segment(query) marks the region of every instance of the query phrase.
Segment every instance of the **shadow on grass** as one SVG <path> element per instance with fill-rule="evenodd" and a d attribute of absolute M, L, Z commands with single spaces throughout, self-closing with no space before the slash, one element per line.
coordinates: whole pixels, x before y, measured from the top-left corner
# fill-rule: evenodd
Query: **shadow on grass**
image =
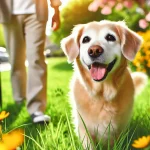
<path fill-rule="evenodd" d="M 23 116 L 20 114 L 23 108 L 24 110 L 25 108 L 25 103 L 20 104 L 10 103 L 6 106 L 5 110 L 6 109 L 9 114 L 10 112 L 9 119 L 7 119 L 7 123 L 9 126 L 9 127 L 13 126 L 13 123 L 17 120 L 19 120 L 17 119 L 21 116 L 20 115 L 23 117 L 26 117 L 23 119 L 25 119 L 23 123 L 24 125 L 24 123 L 28 123 L 31 122 L 30 116 L 27 116 L 26 114 Z M 20 123 L 19 124 L 20 126 Z"/>
<path fill-rule="evenodd" d="M 21 147 L 22 150 L 33 149 L 31 150 L 38 150 L 42 149 L 40 147 L 44 146 L 41 139 L 46 136 L 46 130 L 48 126 L 48 124 L 35 124 L 33 123 L 31 118 L 26 109 L 25 103 L 24 103 L 20 105 L 16 105 L 15 103 L 10 103 L 12 104 L 8 104 L 6 107 L 7 112 L 11 113 L 6 121 L 6 125 L 7 127 L 6 132 L 13 130 L 17 128 L 21 128 L 24 129 L 25 133 L 25 138 L 24 143 Z M 35 144 L 38 142 L 40 144 Z M 18 121 L 19 120 L 21 121 Z M 33 148 L 34 146 L 34 149 Z"/>
<path fill-rule="evenodd" d="M 58 64 L 57 64 L 53 66 L 53 69 L 62 70 L 67 71 L 71 71 L 73 69 L 71 64 L 66 63 L 68 62 L 63 62 Z"/>

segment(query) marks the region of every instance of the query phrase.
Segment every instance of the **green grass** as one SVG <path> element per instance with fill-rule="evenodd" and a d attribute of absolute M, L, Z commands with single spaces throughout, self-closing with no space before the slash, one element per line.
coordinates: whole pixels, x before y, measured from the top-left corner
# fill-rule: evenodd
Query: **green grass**
<path fill-rule="evenodd" d="M 16 106 L 13 101 L 9 75 L 10 72 L 2 72 L 2 90 L 3 106 L 3 110 L 9 111 L 10 115 L 5 121 L 3 129 L 5 129 L 6 132 L 17 127 L 23 127 L 25 130 L 25 141 L 21 148 L 24 150 L 74 150 L 79 149 L 77 150 L 82 150 L 81 141 L 75 136 L 72 123 L 70 118 L 71 110 L 69 104 L 68 98 L 69 84 L 72 74 L 72 69 L 71 65 L 67 64 L 67 60 L 64 58 L 49 58 L 48 61 L 48 86 L 47 90 L 48 96 L 48 102 L 46 112 L 48 114 L 51 116 L 51 123 L 48 125 L 37 125 L 33 124 L 30 117 L 27 112 L 25 105 L 20 106 Z M 133 115 L 132 120 L 127 130 L 123 132 L 118 141 L 115 143 L 114 150 L 128 150 L 132 149 L 131 144 L 133 140 L 144 135 L 150 135 L 150 80 L 145 90 L 135 99 L 135 103 Z M 100 143 L 98 149 L 101 149 Z"/>
<path fill-rule="evenodd" d="M 2 25 L 0 23 L 0 47 L 3 46 L 1 47 L 5 47 L 5 44 L 3 31 Z"/>

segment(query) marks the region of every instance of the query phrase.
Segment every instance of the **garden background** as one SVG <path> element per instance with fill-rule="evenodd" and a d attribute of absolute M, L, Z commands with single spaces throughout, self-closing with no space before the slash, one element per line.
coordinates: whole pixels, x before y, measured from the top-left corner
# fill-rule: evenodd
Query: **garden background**
<path fill-rule="evenodd" d="M 71 150 L 82 149 L 81 143 L 78 139 L 74 133 L 73 128 L 71 117 L 71 109 L 69 103 L 68 95 L 69 87 L 69 83 L 73 72 L 72 65 L 67 63 L 66 57 L 62 57 L 63 52 L 59 48 L 58 51 L 55 51 L 59 57 L 52 57 L 46 58 L 48 65 L 48 86 L 47 90 L 48 94 L 48 101 L 46 113 L 51 116 L 51 123 L 47 125 L 36 125 L 32 123 L 31 119 L 28 114 L 26 109 L 25 104 L 20 106 L 15 105 L 12 96 L 10 82 L 9 71 L 1 72 L 1 77 L 2 95 L 3 105 L 2 110 L 10 111 L 10 116 L 4 120 L 2 125 L 3 129 L 3 133 L 10 131 L 17 128 L 23 128 L 25 132 L 25 137 L 24 142 L 21 147 L 21 149 L 26 150 Z M 144 41 L 142 46 L 136 57 L 132 63 L 128 63 L 133 72 L 134 71 L 140 71 L 144 72 L 150 77 L 150 21 L 149 17 L 150 7 L 149 3 L 140 4 L 137 0 L 131 4 L 130 1 L 117 1 L 116 5 L 111 5 L 107 0 L 102 7 L 100 6 L 96 12 L 90 12 L 88 9 L 89 4 L 93 1 L 89 0 L 70 0 L 61 10 L 61 26 L 59 30 L 51 34 L 50 39 L 54 44 L 60 45 L 60 40 L 70 34 L 73 27 L 77 24 L 86 23 L 92 21 L 99 21 L 105 19 L 114 20 L 112 21 L 124 20 L 128 26 L 130 28 L 135 31 L 143 37 Z M 150 135 L 150 80 L 148 80 L 147 86 L 141 94 L 135 97 L 135 102 L 133 114 L 132 119 L 127 128 L 121 135 L 115 145 L 113 149 L 116 150 L 128 150 L 133 149 L 132 144 L 134 140 L 140 137 Z M 2 26 L 0 24 L 0 46 L 5 47 L 5 42 L 4 42 Z M 107 13 L 107 7 L 111 8 L 111 12 Z M 117 7 L 119 3 L 123 7 Z M 101 149 L 100 145 L 98 149 Z M 105 11 L 101 11 L 105 9 Z M 108 147 L 109 149 L 109 142 Z"/>

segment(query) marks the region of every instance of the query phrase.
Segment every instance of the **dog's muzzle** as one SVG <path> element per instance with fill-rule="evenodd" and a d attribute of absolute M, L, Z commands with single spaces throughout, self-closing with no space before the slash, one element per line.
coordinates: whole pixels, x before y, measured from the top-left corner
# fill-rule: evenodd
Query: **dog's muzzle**
<path fill-rule="evenodd" d="M 117 60 L 117 59 L 116 57 L 113 61 L 108 64 L 108 65 L 97 62 L 95 62 L 87 67 L 89 68 L 92 79 L 96 81 L 101 81 L 105 79 L 110 71 L 112 70 Z"/>

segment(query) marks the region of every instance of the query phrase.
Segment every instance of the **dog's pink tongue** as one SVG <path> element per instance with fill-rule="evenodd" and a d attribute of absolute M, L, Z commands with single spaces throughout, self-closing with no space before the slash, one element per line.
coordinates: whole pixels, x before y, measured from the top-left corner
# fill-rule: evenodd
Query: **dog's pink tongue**
<path fill-rule="evenodd" d="M 105 67 L 97 66 L 92 65 L 90 71 L 91 75 L 94 80 L 100 80 L 104 77 L 106 72 L 106 68 Z"/>

